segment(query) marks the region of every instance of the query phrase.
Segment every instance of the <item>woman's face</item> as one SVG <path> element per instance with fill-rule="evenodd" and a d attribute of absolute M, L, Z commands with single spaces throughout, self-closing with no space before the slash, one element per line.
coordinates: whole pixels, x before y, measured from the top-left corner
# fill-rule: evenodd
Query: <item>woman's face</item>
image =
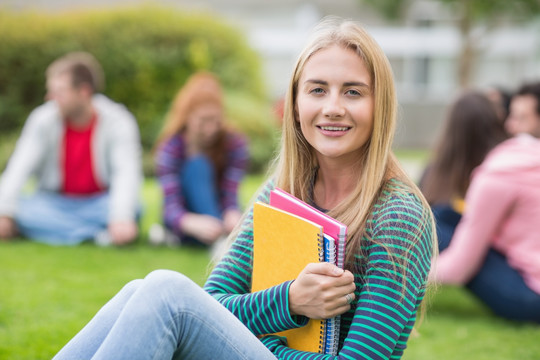
<path fill-rule="evenodd" d="M 223 120 L 223 111 L 221 105 L 210 103 L 202 104 L 195 108 L 187 118 L 186 134 L 191 141 L 202 147 L 211 145 L 222 128 Z"/>
<path fill-rule="evenodd" d="M 537 99 L 531 95 L 518 95 L 512 99 L 510 107 L 510 113 L 505 125 L 506 131 L 513 136 L 524 133 L 529 134 L 536 137 L 540 137 L 540 116 L 537 112 Z"/>
<path fill-rule="evenodd" d="M 371 136 L 373 125 L 373 91 L 370 75 L 361 58 L 354 51 L 335 45 L 318 51 L 307 61 L 298 83 L 297 108 L 298 119 L 302 132 L 306 139 L 316 151 L 319 162 L 330 159 L 355 161 L 361 156 L 364 146 Z"/>

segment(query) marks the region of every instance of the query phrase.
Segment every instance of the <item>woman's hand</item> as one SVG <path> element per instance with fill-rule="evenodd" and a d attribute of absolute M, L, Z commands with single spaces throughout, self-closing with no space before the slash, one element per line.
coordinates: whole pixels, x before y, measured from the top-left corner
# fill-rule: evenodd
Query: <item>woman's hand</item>
<path fill-rule="evenodd" d="M 355 284 L 353 275 L 350 271 L 341 269 L 334 265 L 329 263 L 322 262 L 308 264 L 291 285 L 289 291 L 289 308 L 292 315 L 303 315 L 309 318 L 318 319 L 327 319 L 344 313 L 350 309 L 350 304 L 347 298 L 354 299 Z"/>
<path fill-rule="evenodd" d="M 239 222 L 241 220 L 242 214 L 239 210 L 235 209 L 227 209 L 223 214 L 223 220 L 224 228 L 226 233 L 230 233 Z"/>
<path fill-rule="evenodd" d="M 180 220 L 180 229 L 187 235 L 193 236 L 202 242 L 209 245 L 215 242 L 220 236 L 224 234 L 224 229 L 221 220 L 209 215 L 205 215 L 193 213 L 186 213 Z"/>
<path fill-rule="evenodd" d="M 14 237 L 17 233 L 17 228 L 14 220 L 10 217 L 4 216 L 0 216 L 0 239 L 8 239 Z"/>
<path fill-rule="evenodd" d="M 129 243 L 134 242 L 138 234 L 138 227 L 136 221 L 116 221 L 110 223 L 108 227 L 109 235 L 110 233 L 112 243 L 116 245 L 124 245 Z"/>

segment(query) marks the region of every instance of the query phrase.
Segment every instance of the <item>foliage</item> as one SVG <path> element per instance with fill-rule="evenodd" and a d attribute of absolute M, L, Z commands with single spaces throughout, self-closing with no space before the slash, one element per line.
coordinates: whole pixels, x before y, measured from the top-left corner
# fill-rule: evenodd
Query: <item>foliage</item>
<path fill-rule="evenodd" d="M 0 173 L 4 169 L 8 161 L 16 142 L 18 134 L 12 133 L 6 134 L 0 134 Z"/>
<path fill-rule="evenodd" d="M 404 10 L 408 7 L 411 0 L 359 0 L 360 3 L 365 3 L 377 11 L 389 20 L 397 20 L 404 17 Z"/>
<path fill-rule="evenodd" d="M 461 38 L 461 47 L 458 59 L 458 80 L 461 87 L 466 87 L 470 84 L 473 70 L 478 52 L 478 39 L 472 37 L 473 29 L 480 24 L 487 29 L 494 28 L 501 19 L 523 23 L 523 19 L 530 19 L 540 14 L 540 2 L 536 0 L 433 0 L 444 4 L 454 16 Z M 361 3 L 366 3 L 390 20 L 397 20 L 405 17 L 407 9 L 418 0 L 360 0 Z"/>
<path fill-rule="evenodd" d="M 264 104 L 266 95 L 262 77 L 260 58 L 248 45 L 244 34 L 237 29 L 210 15 L 201 13 L 186 13 L 173 8 L 150 6 L 142 7 L 70 12 L 56 14 L 24 12 L 20 13 L 0 11 L 0 46 L 2 53 L 0 57 L 0 133 L 19 132 L 24 121 L 32 109 L 44 101 L 44 70 L 53 60 L 70 51 L 89 51 L 102 63 L 106 76 L 105 94 L 128 107 L 134 114 L 138 121 L 145 150 L 150 150 L 161 127 L 163 119 L 175 94 L 190 74 L 197 70 L 208 70 L 217 74 L 222 81 L 226 91 L 235 91 L 238 104 L 253 109 L 250 113 L 258 113 L 251 120 L 256 126 L 250 126 L 248 136 L 253 136 L 252 142 L 268 144 L 267 138 L 272 138 L 273 131 L 268 125 L 275 121 L 269 106 Z M 253 168 L 260 169 L 267 160 L 261 153 L 271 154 L 273 149 L 257 150 L 258 157 Z M 234 108 L 229 112 L 231 117 L 243 117 L 243 108 Z"/>
<path fill-rule="evenodd" d="M 226 104 L 229 120 L 234 128 L 238 129 L 249 135 L 250 139 L 250 168 L 252 173 L 257 173 L 264 172 L 267 168 L 269 161 L 273 158 L 274 152 L 278 145 L 280 132 L 279 129 L 279 120 L 270 105 L 263 101 L 255 99 L 243 93 L 231 91 L 227 94 L 226 100 Z"/>
<path fill-rule="evenodd" d="M 511 1 L 505 0 L 432 0 L 438 1 L 449 7 L 452 12 L 460 16 L 466 15 L 477 20 L 487 20 L 492 21 L 499 17 L 514 18 L 533 16 L 540 13 L 540 3 L 536 0 L 515 0 Z M 406 11 L 416 0 L 360 0 L 361 3 L 365 3 L 372 7 L 388 19 L 395 20 L 404 17 Z"/>
<path fill-rule="evenodd" d="M 513 20 L 521 19 L 540 14 L 540 3 L 536 0 L 513 0 L 511 1 L 505 0 L 437 0 L 451 8 L 452 12 L 456 13 L 462 17 L 467 16 L 477 21 L 485 21 L 492 22 L 497 20 L 502 17 Z"/>

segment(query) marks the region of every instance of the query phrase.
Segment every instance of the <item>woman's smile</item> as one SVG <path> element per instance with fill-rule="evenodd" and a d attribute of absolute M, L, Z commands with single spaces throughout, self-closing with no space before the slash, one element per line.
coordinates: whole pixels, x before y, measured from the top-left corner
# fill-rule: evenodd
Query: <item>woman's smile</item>
<path fill-rule="evenodd" d="M 320 131 L 323 135 L 333 137 L 337 137 L 345 135 L 351 128 L 350 126 L 336 125 L 317 125 L 316 127 L 320 129 Z"/>

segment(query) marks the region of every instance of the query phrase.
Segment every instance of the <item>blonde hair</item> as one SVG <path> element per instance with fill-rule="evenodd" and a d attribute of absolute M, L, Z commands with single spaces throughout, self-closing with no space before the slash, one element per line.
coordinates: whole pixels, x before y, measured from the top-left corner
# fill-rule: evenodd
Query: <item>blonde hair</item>
<path fill-rule="evenodd" d="M 177 93 L 169 111 L 165 119 L 164 125 L 158 137 L 157 143 L 158 145 L 163 141 L 183 131 L 185 128 L 188 118 L 192 111 L 202 105 L 209 104 L 215 104 L 221 107 L 224 107 L 223 98 L 223 91 L 219 80 L 213 73 L 202 71 L 194 74 L 189 78 L 185 84 Z"/>
<path fill-rule="evenodd" d="M 392 151 L 392 143 L 396 125 L 397 111 L 397 102 L 392 71 L 388 59 L 373 38 L 361 27 L 353 22 L 332 17 L 323 19 L 316 28 L 313 36 L 299 56 L 290 82 L 285 100 L 283 122 L 283 129 L 280 152 L 274 162 L 274 174 L 276 185 L 304 200 L 309 200 L 312 184 L 305 180 L 312 178 L 317 164 L 312 148 L 303 135 L 297 120 L 296 103 L 298 84 L 306 63 L 317 52 L 328 47 L 337 45 L 355 51 L 361 58 L 370 73 L 374 103 L 372 135 L 365 146 L 364 156 L 359 160 L 362 172 L 354 191 L 328 214 L 348 225 L 347 264 L 355 264 L 354 255 L 361 247 L 367 221 L 371 214 L 373 207 L 391 178 L 397 179 L 405 185 L 403 191 L 411 191 L 422 203 L 428 216 L 429 206 L 418 188 L 402 169 Z M 436 237 L 433 219 L 430 228 L 433 235 L 433 249 L 436 254 Z M 417 234 L 418 240 L 423 234 Z"/>

